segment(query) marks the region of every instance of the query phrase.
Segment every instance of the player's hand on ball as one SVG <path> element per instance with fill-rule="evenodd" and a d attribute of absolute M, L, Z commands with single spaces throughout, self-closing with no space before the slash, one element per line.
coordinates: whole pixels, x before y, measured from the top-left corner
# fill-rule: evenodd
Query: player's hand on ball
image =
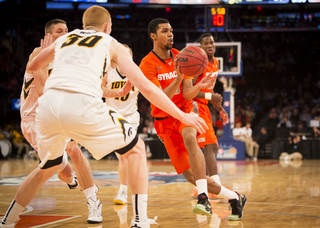
<path fill-rule="evenodd" d="M 208 127 L 205 121 L 200 117 L 192 112 L 190 113 L 184 113 L 185 116 L 181 119 L 181 122 L 186 125 L 193 127 L 201 134 L 205 133 L 208 129 Z"/>
<path fill-rule="evenodd" d="M 184 75 L 180 70 L 180 68 L 177 63 L 177 58 L 174 59 L 174 64 L 175 70 L 177 74 L 177 79 L 179 79 L 183 80 L 184 76 Z"/>

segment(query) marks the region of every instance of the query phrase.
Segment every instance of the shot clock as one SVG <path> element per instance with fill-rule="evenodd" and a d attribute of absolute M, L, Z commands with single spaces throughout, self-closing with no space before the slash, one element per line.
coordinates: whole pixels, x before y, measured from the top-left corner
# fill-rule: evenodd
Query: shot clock
<path fill-rule="evenodd" d="M 206 7 L 206 28 L 209 29 L 225 30 L 227 27 L 227 16 L 228 18 L 227 11 L 227 7 L 223 6 L 212 6 L 210 7 Z"/>

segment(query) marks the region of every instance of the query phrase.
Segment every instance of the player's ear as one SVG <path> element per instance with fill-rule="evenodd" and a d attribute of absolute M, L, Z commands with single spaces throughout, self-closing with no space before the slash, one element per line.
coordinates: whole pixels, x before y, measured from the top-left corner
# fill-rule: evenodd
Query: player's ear
<path fill-rule="evenodd" d="M 155 40 L 156 38 L 156 34 L 154 33 L 150 33 L 150 36 L 152 40 Z"/>

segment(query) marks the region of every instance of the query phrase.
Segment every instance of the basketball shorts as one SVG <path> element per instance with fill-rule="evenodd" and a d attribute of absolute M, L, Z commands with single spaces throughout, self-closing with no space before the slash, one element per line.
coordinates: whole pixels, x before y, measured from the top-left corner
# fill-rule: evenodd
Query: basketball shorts
<path fill-rule="evenodd" d="M 190 168 L 189 162 L 189 158 L 188 153 L 184 145 L 183 138 L 181 132 L 183 128 L 188 127 L 182 123 L 178 120 L 172 117 L 167 117 L 169 118 L 159 119 L 160 120 L 155 119 L 154 124 L 157 134 L 164 144 L 168 154 L 175 169 L 178 174 L 180 174 Z M 187 102 L 182 111 L 187 113 L 191 112 L 194 106 L 193 106 L 192 102 Z M 193 110 L 195 112 L 197 110 Z"/>
<path fill-rule="evenodd" d="M 71 138 L 86 148 L 91 153 L 94 158 L 98 160 L 110 153 L 114 151 L 120 154 L 123 154 L 132 149 L 138 141 L 138 137 L 136 131 L 128 121 L 116 111 L 103 103 L 103 99 L 80 93 L 71 93 L 60 90 L 49 89 L 39 99 L 39 106 L 37 110 L 36 124 L 39 137 L 39 154 L 43 152 L 46 153 L 46 160 L 52 160 L 60 157 Z M 45 164 L 45 159 L 41 162 Z"/>
<path fill-rule="evenodd" d="M 34 116 L 30 116 L 26 117 L 20 117 L 22 118 L 21 125 L 21 129 L 23 134 L 25 138 L 33 148 L 34 150 L 38 152 L 38 143 L 36 129 L 36 117 Z M 64 169 L 68 162 L 68 157 L 66 152 L 64 151 L 62 155 L 60 156 L 59 161 L 61 161 L 55 165 L 61 164 L 57 171 L 61 171 Z M 44 169 L 52 167 L 52 166 L 56 164 L 52 161 L 48 161 L 46 166 L 41 166 L 39 167 Z M 40 161 L 40 162 L 46 159 L 45 155 L 49 153 L 48 151 L 47 151 L 40 154 L 38 153 Z M 52 164 L 49 167 L 48 164 Z"/>
<path fill-rule="evenodd" d="M 124 115 L 125 119 L 132 125 L 135 130 L 137 130 L 140 122 L 140 115 L 138 111 L 135 112 L 129 115 Z"/>
<path fill-rule="evenodd" d="M 35 116 L 29 116 L 27 117 L 21 117 L 21 130 L 25 138 L 33 148 L 36 151 L 38 151 L 37 141 L 36 128 L 36 123 Z"/>
<path fill-rule="evenodd" d="M 200 135 L 197 136 L 198 144 L 201 148 L 204 148 L 205 145 L 213 144 L 217 144 L 217 145 L 219 149 L 218 141 L 213 128 L 211 114 L 207 104 L 201 103 L 202 102 L 197 102 L 198 108 L 199 116 L 204 119 L 209 129 L 204 133 Z"/>

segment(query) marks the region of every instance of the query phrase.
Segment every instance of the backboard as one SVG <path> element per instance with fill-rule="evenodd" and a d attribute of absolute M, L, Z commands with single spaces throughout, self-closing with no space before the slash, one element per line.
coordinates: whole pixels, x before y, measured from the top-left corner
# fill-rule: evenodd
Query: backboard
<path fill-rule="evenodd" d="M 219 75 L 229 77 L 240 76 L 242 75 L 242 71 L 241 50 L 241 42 L 215 42 L 216 46 L 216 51 L 214 55 L 216 57 L 219 62 Z M 193 43 L 186 43 L 186 46 L 200 46 L 200 43 L 195 42 Z"/>

